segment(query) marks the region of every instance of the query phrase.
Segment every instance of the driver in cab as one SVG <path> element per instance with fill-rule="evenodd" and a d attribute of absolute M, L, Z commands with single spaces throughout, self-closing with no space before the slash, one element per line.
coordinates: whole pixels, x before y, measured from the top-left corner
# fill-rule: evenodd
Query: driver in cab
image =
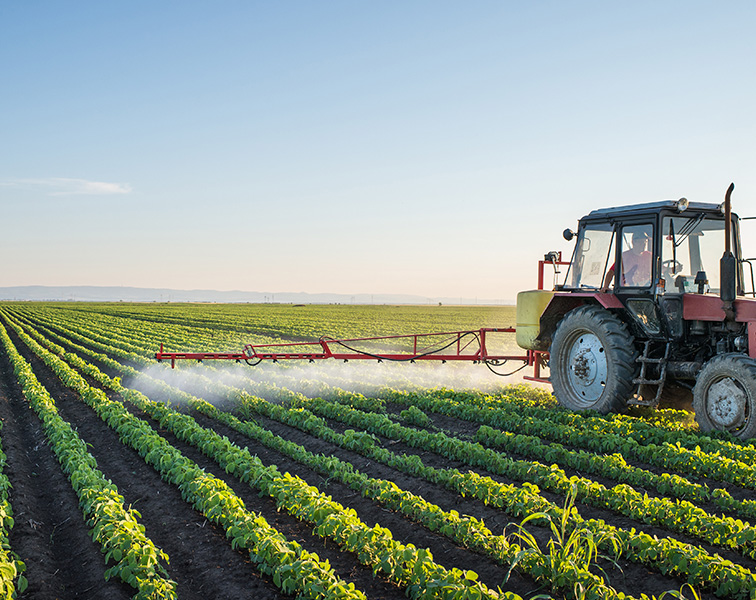
<path fill-rule="evenodd" d="M 650 236 L 645 230 L 636 229 L 632 235 L 630 248 L 622 253 L 621 260 L 621 286 L 648 287 L 651 283 L 652 253 L 647 249 Z M 607 292 L 614 278 L 616 265 L 614 263 L 607 273 L 601 291 Z"/>

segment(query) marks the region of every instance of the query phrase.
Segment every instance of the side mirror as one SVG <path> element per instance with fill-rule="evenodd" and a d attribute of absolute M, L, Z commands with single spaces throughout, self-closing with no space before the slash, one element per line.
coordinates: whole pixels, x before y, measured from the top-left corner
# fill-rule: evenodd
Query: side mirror
<path fill-rule="evenodd" d="M 570 229 L 568 228 L 563 231 L 563 236 L 566 241 L 570 241 L 575 237 L 576 233 Z"/>

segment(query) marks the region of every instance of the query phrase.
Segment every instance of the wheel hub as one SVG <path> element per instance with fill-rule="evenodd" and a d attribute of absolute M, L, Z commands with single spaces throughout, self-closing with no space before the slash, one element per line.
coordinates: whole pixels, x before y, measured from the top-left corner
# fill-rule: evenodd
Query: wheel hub
<path fill-rule="evenodd" d="M 745 411 L 747 400 L 746 393 L 732 378 L 726 377 L 716 382 L 709 387 L 707 394 L 707 413 L 712 422 L 720 429 L 729 429 L 736 428 L 742 425 L 745 419 Z"/>
<path fill-rule="evenodd" d="M 576 377 L 584 382 L 584 383 L 589 384 L 595 379 L 596 373 L 596 360 L 590 349 L 583 349 L 578 352 L 573 362 L 573 372 Z"/>
<path fill-rule="evenodd" d="M 595 335 L 591 333 L 583 333 L 575 341 L 571 349 L 569 359 L 569 378 L 573 388 L 580 397 L 587 401 L 596 401 L 601 395 L 606 385 L 607 371 L 607 360 L 601 340 Z"/>

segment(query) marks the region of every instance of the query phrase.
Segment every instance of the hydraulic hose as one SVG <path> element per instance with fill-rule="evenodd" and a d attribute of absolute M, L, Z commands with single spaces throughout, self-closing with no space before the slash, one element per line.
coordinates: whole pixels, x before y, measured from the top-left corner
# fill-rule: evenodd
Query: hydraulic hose
<path fill-rule="evenodd" d="M 472 336 L 477 340 L 480 348 L 480 337 L 475 331 L 465 333 L 458 337 L 456 337 L 446 345 L 426 352 L 420 353 L 404 358 L 392 358 L 379 355 L 357 349 L 349 346 L 342 341 L 324 336 L 319 341 L 333 343 L 339 345 L 350 351 L 377 359 L 395 362 L 410 362 L 423 357 L 438 353 L 450 347 L 462 339 L 468 336 Z"/>

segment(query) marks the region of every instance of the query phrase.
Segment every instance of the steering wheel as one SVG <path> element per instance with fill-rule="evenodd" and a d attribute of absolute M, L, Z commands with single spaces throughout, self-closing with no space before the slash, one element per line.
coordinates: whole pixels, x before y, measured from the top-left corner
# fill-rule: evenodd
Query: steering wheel
<path fill-rule="evenodd" d="M 668 276 L 673 276 L 683 271 L 683 267 L 682 263 L 676 260 L 666 260 L 662 262 L 662 267 L 664 271 L 670 275 Z"/>

